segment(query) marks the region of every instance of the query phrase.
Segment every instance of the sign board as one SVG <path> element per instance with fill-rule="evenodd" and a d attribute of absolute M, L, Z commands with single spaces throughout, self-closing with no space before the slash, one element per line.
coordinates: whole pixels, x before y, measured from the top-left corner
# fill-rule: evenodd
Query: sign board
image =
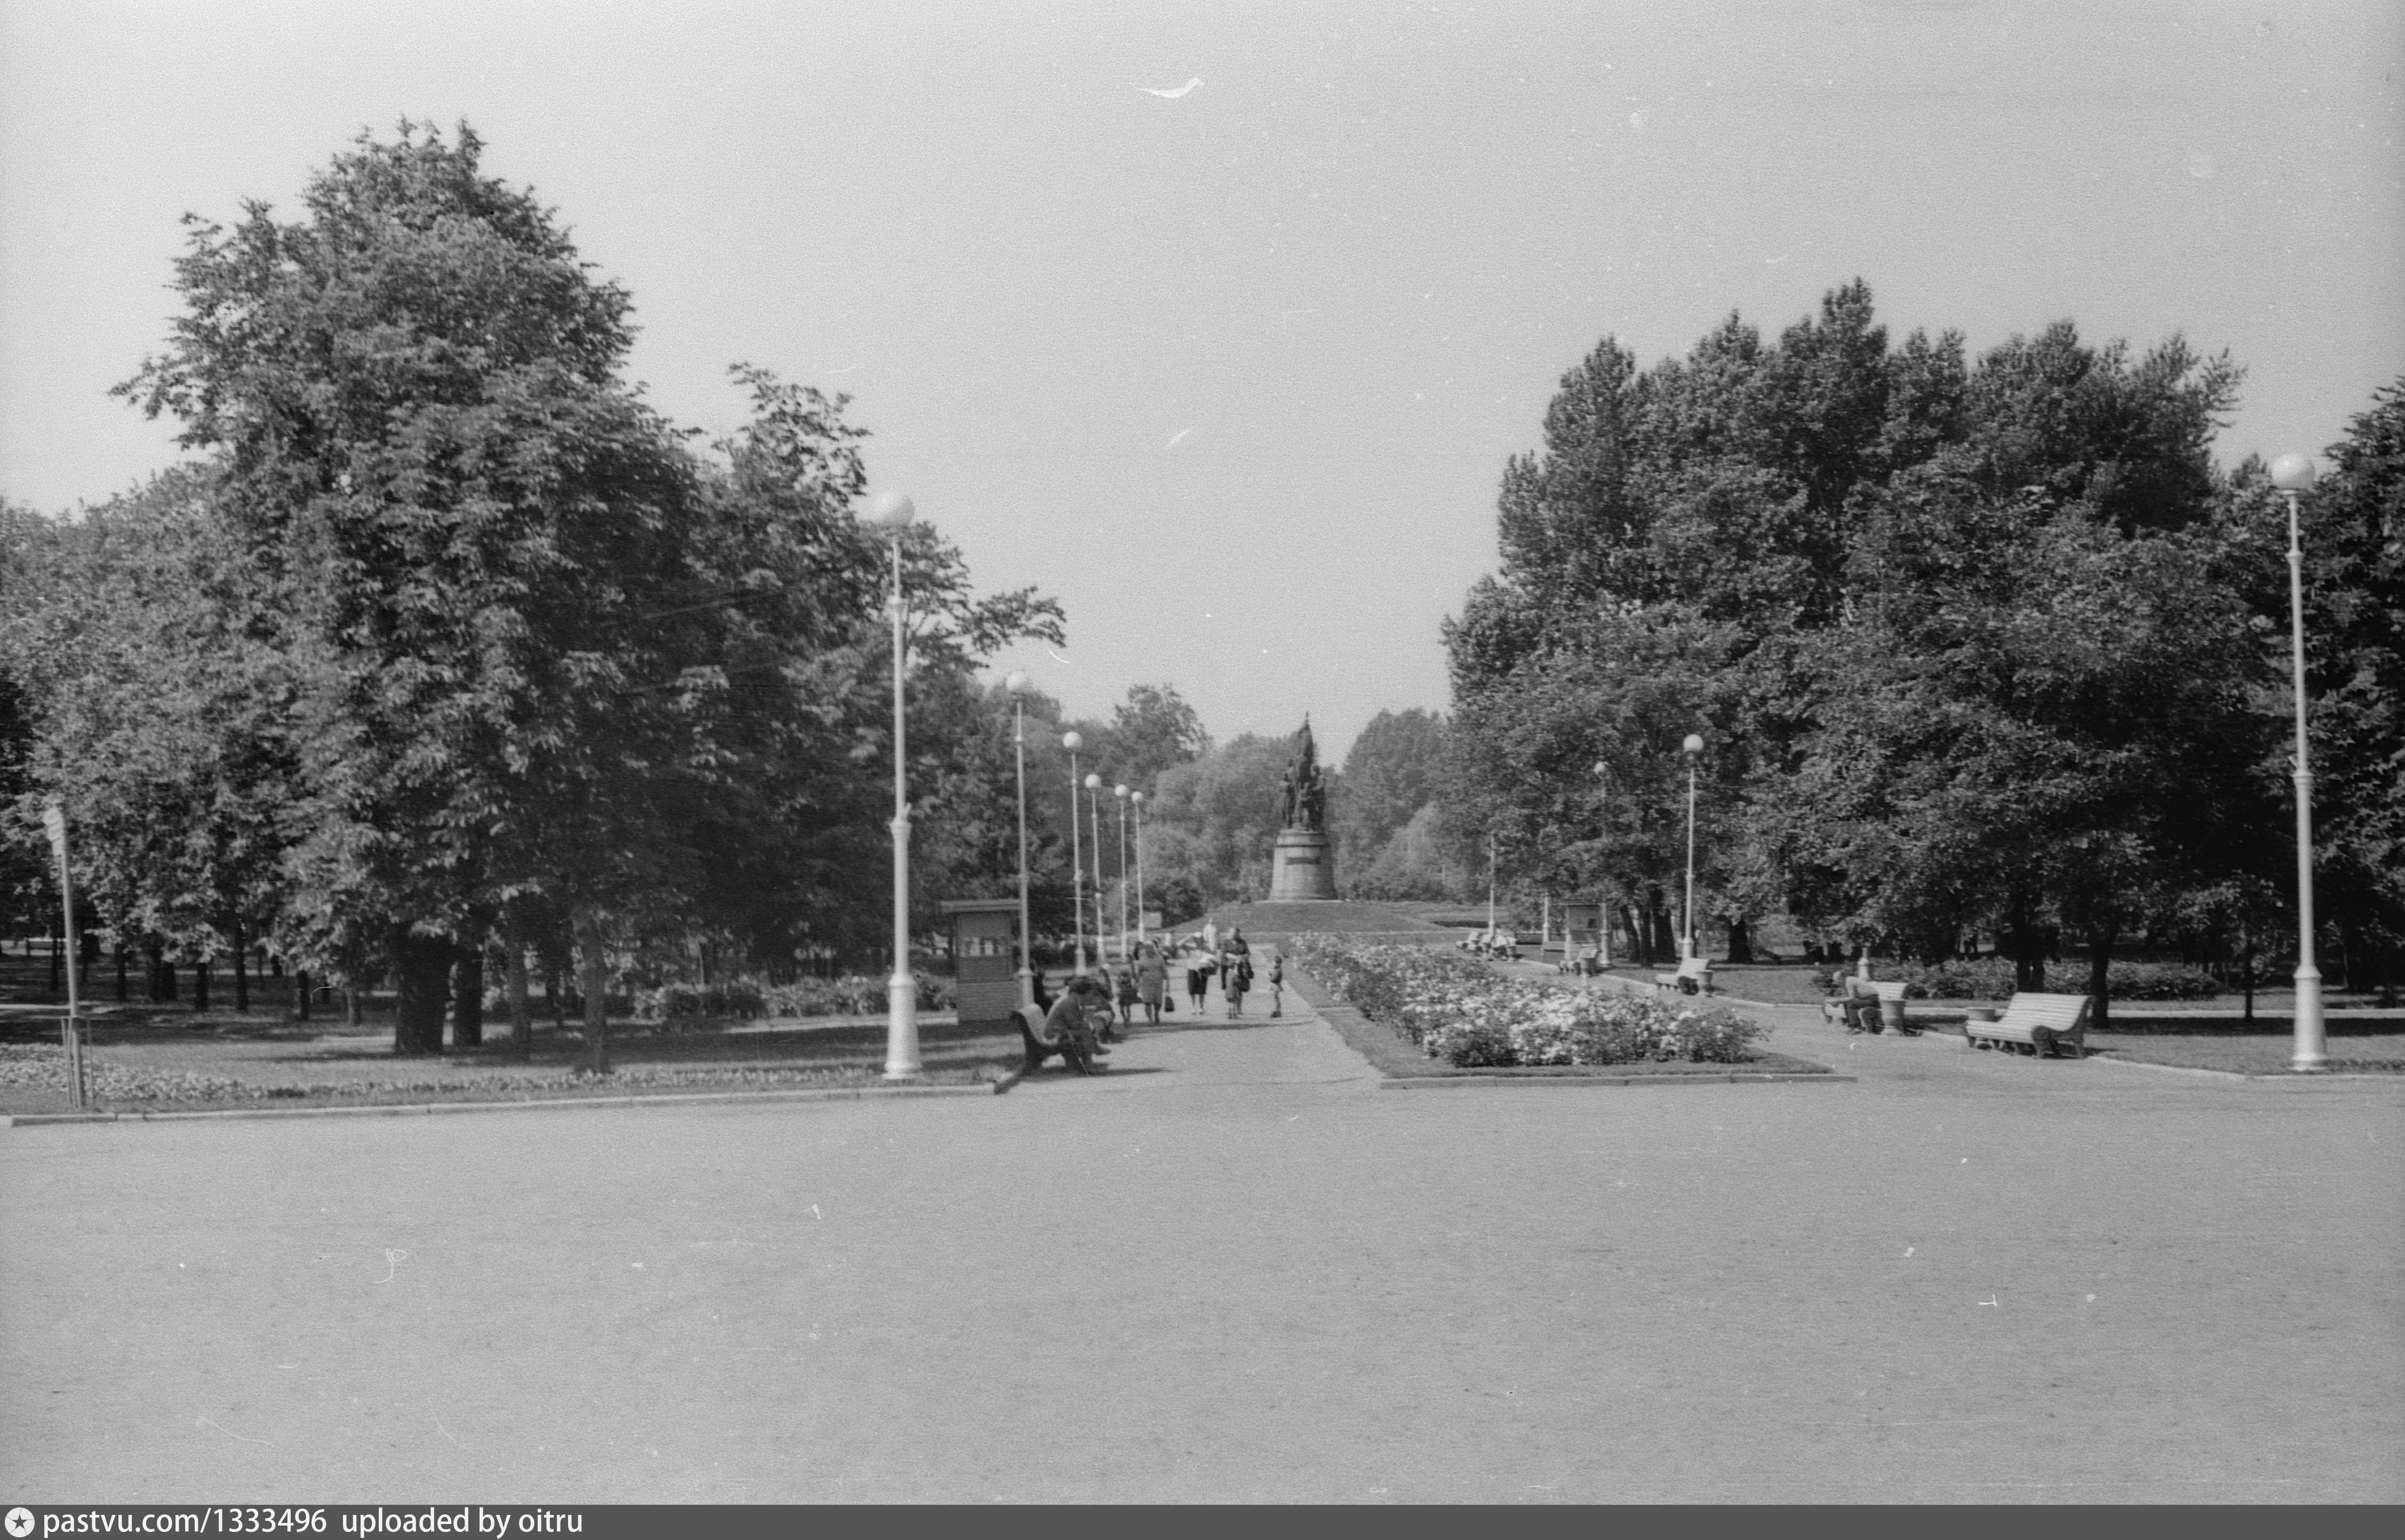
<path fill-rule="evenodd" d="M 63 812 L 60 804 L 54 801 L 46 805 L 43 811 L 43 822 L 55 855 L 62 863 L 67 859 L 66 828 Z"/>

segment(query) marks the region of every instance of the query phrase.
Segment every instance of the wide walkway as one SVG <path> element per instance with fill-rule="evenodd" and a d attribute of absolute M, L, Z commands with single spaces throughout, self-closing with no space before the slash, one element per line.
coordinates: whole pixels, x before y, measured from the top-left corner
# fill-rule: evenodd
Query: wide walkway
<path fill-rule="evenodd" d="M 1821 1030 L 1809 1009 L 1778 1011 L 1772 1045 L 1859 1075 L 1857 1084 L 1462 1087 L 1392 1093 L 1289 993 L 1287 1021 L 1192 1019 L 1122 1045 L 1098 1080 L 1046 1072 L 1004 1097 L 19 1128 L 0 1137 L 0 1492 L 14 1501 L 1497 1500 L 2399 1501 L 2405 1483 L 2405 1089 L 2395 1081 L 2240 1083 L 2091 1062 L 2046 1064 Z"/>

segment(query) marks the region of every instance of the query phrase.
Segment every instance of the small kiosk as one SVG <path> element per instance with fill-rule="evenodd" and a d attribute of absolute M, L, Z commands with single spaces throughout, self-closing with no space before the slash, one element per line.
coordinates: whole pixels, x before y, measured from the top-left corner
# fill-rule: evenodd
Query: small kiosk
<path fill-rule="evenodd" d="M 964 1024 L 1010 1023 L 1014 1010 L 1020 1004 L 1018 971 L 1018 898 L 947 900 L 940 906 L 951 922 L 951 947 L 959 1021 Z"/>

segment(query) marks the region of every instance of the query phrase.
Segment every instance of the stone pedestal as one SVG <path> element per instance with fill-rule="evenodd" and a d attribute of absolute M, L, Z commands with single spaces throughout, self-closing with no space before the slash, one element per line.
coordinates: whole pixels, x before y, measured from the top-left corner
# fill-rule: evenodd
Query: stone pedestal
<path fill-rule="evenodd" d="M 1323 831 L 1288 827 L 1277 833 L 1273 853 L 1270 901 L 1276 902 L 1337 898 L 1331 843 Z"/>

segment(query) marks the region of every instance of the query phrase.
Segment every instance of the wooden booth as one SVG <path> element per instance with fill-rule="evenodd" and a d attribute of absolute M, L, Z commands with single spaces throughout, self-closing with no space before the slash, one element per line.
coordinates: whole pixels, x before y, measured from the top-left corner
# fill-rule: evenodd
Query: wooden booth
<path fill-rule="evenodd" d="M 1018 976 L 1019 901 L 1015 898 L 946 900 L 941 907 L 951 922 L 951 947 L 959 1019 L 963 1024 L 1008 1023 L 1020 1001 Z"/>

